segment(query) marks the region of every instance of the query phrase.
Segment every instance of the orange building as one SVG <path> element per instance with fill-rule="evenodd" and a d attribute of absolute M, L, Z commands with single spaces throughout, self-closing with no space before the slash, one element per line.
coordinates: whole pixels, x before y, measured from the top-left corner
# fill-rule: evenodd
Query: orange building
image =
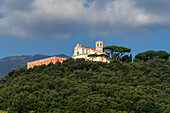
<path fill-rule="evenodd" d="M 69 58 L 57 57 L 55 56 L 53 57 L 48 58 L 35 61 L 31 62 L 28 62 L 27 65 L 27 69 L 32 68 L 35 66 L 36 66 L 45 65 L 43 64 L 48 65 L 50 63 L 56 64 L 54 63 L 58 62 L 62 62 L 67 59 Z"/>

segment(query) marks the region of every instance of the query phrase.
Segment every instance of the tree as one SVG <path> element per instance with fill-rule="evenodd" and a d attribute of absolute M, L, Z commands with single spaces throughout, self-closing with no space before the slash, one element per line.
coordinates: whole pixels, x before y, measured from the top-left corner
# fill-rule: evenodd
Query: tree
<path fill-rule="evenodd" d="M 168 53 L 165 51 L 157 51 L 157 53 L 159 57 L 160 58 L 168 60 L 170 56 L 170 53 Z"/>
<path fill-rule="evenodd" d="M 103 54 L 89 54 L 88 57 L 109 57 L 109 55 Z"/>
<path fill-rule="evenodd" d="M 136 55 L 134 61 L 135 62 L 142 61 L 146 61 L 152 59 L 163 59 L 168 60 L 170 56 L 170 54 L 165 51 L 159 51 L 150 50 L 143 52 Z"/>
<path fill-rule="evenodd" d="M 129 55 L 131 56 L 126 55 L 122 57 L 121 56 L 121 61 L 124 62 L 128 63 L 132 62 L 132 54 Z"/>
<path fill-rule="evenodd" d="M 115 54 L 116 56 L 116 60 L 120 60 L 121 57 L 126 53 L 130 53 L 131 51 L 131 49 L 125 47 L 112 45 L 111 46 L 107 46 L 102 49 L 106 50 L 110 51 L 110 52 L 112 59 Z"/>
<path fill-rule="evenodd" d="M 72 59 L 70 58 L 62 63 L 58 62 L 55 64 L 40 66 L 27 70 L 25 67 L 16 69 L 12 71 L 6 76 L 0 79 L 0 110 L 7 111 L 11 113 L 19 112 L 26 113 L 30 111 L 38 113 L 63 113 L 68 112 L 73 113 L 80 112 L 78 113 L 90 112 L 97 113 L 104 112 L 113 113 L 111 112 L 122 113 L 142 113 L 146 112 L 157 113 L 169 113 L 170 109 L 169 108 L 170 104 L 169 99 L 169 88 L 170 84 L 169 80 L 170 66 L 170 61 L 162 59 L 150 60 L 148 62 L 140 63 L 124 63 L 116 62 L 112 63 L 94 62 L 89 62 L 84 59 Z M 126 54 L 124 57 L 127 58 Z"/>
<path fill-rule="evenodd" d="M 92 62 L 95 56 L 96 57 L 101 57 L 103 61 L 103 58 L 109 58 L 109 55 L 105 54 L 90 54 L 87 56 L 92 58 Z"/>

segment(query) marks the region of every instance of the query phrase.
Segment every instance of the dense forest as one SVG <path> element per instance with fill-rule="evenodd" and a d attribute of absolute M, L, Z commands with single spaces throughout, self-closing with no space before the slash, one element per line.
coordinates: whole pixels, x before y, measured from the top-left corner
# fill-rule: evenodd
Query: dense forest
<path fill-rule="evenodd" d="M 32 111 L 44 113 L 45 112 L 54 113 L 59 112 L 63 113 L 65 112 L 69 113 L 76 112 L 83 112 L 98 113 L 100 112 L 113 113 L 170 113 L 170 61 L 165 59 L 149 59 L 144 62 L 140 62 L 128 63 L 114 60 L 110 63 L 94 62 L 86 61 L 83 59 L 68 59 L 62 63 L 50 64 L 47 66 L 44 65 L 27 70 L 26 67 L 18 68 L 9 72 L 8 75 L 0 79 L 0 109 L 6 111 L 10 113 L 22 113 Z"/>

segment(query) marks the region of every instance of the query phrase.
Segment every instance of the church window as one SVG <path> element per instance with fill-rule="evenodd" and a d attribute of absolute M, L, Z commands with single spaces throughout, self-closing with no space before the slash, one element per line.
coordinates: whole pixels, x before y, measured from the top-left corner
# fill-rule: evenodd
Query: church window
<path fill-rule="evenodd" d="M 100 43 L 100 46 L 102 46 L 102 43 Z"/>
<path fill-rule="evenodd" d="M 97 43 L 97 46 L 99 46 L 99 43 Z"/>
<path fill-rule="evenodd" d="M 77 55 L 79 55 L 79 52 L 77 52 Z"/>

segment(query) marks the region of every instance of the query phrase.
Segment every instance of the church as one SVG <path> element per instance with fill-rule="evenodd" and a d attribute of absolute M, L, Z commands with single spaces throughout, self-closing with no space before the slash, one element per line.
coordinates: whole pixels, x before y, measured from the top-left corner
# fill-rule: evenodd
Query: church
<path fill-rule="evenodd" d="M 109 55 L 106 53 L 107 52 L 103 50 L 103 41 L 96 41 L 96 48 L 87 47 L 83 46 L 78 43 L 77 45 L 74 49 L 74 53 L 72 57 L 72 58 L 76 59 L 81 58 L 83 58 L 87 61 L 94 61 L 101 62 L 105 62 L 109 63 L 110 61 L 109 62 L 109 57 L 106 57 Z"/>
<path fill-rule="evenodd" d="M 74 53 L 72 57 L 72 58 L 76 59 L 80 58 L 84 58 L 86 61 L 90 61 L 105 62 L 109 63 L 110 62 L 109 58 L 109 54 L 105 51 L 103 49 L 103 41 L 97 41 L 96 44 L 96 48 L 94 48 L 82 46 L 80 44 L 76 44 L 78 45 L 74 48 Z M 62 64 L 63 61 L 69 59 L 67 58 L 66 58 L 54 56 L 55 57 L 50 57 L 45 59 L 37 60 L 32 62 L 28 62 L 27 65 L 27 69 L 33 68 L 34 66 L 47 65 L 50 63 L 56 64 L 54 63 L 59 62 L 61 62 Z"/>

